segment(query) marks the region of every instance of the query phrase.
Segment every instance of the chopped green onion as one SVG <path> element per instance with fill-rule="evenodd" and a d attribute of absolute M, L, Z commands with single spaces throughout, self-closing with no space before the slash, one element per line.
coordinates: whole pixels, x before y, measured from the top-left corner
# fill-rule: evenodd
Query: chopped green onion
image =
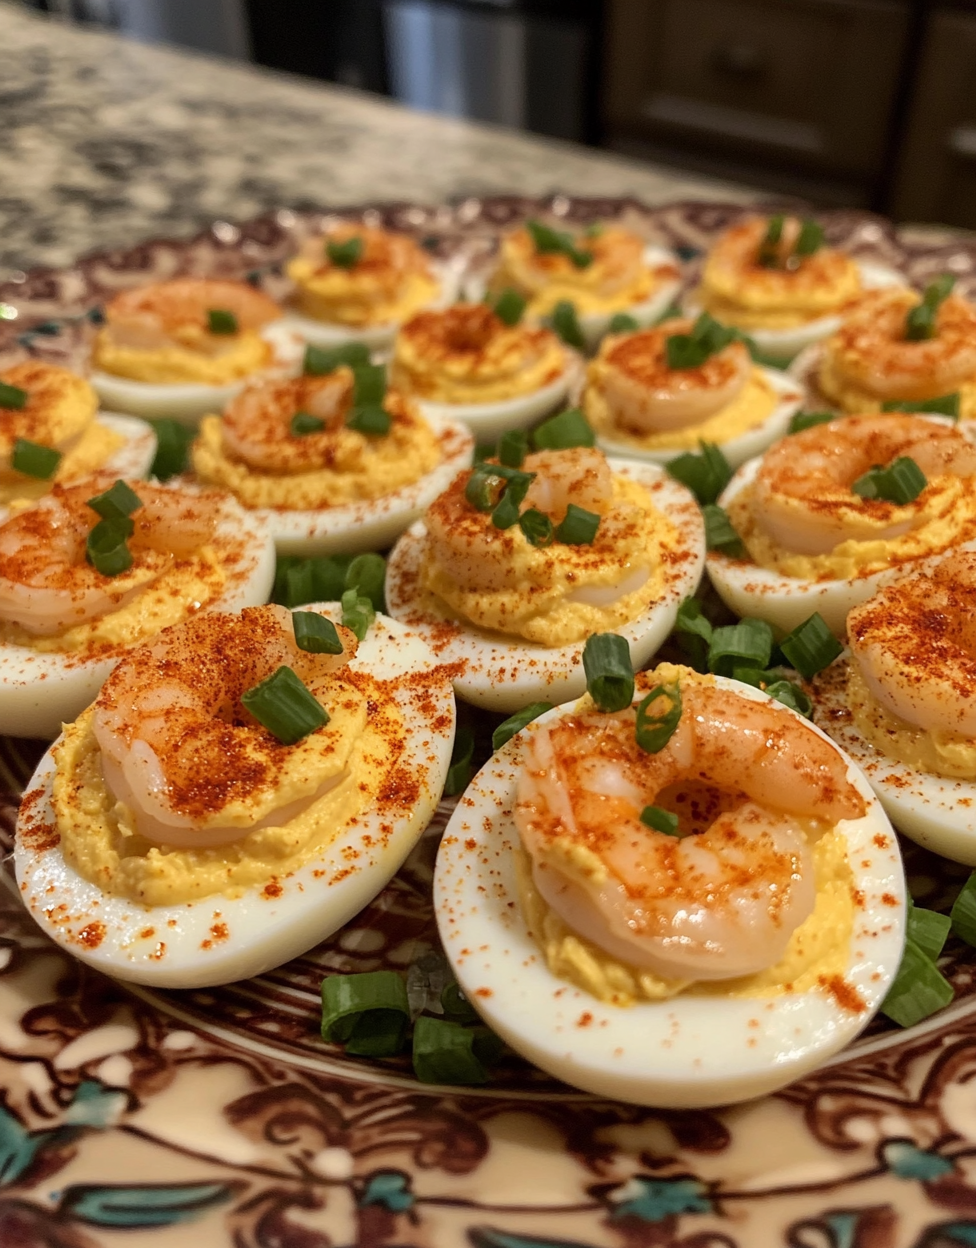
<path fill-rule="evenodd" d="M 11 468 L 21 474 L 41 480 L 49 480 L 55 473 L 62 458 L 62 453 L 54 449 L 17 437 L 14 441 L 11 457 Z"/>
<path fill-rule="evenodd" d="M 615 313 L 609 324 L 608 332 L 612 334 L 616 334 L 636 332 L 640 329 L 640 323 L 631 315 L 625 312 Z"/>
<path fill-rule="evenodd" d="M 463 792 L 471 778 L 472 768 L 472 760 L 475 742 L 474 734 L 470 727 L 462 726 L 457 729 L 454 742 L 451 760 L 444 788 L 444 795 L 454 796 Z"/>
<path fill-rule="evenodd" d="M 676 838 L 680 835 L 678 831 L 679 819 L 677 815 L 662 808 L 653 805 L 649 805 L 644 807 L 639 816 L 640 821 L 651 829 Z"/>
<path fill-rule="evenodd" d="M 580 408 L 571 408 L 550 418 L 541 424 L 533 431 L 532 440 L 534 447 L 538 450 L 553 449 L 560 450 L 575 447 L 594 447 L 596 438 L 594 431 Z"/>
<path fill-rule="evenodd" d="M 28 401 L 28 391 L 4 382 L 0 381 L 0 408 L 19 410 L 24 408 Z"/>
<path fill-rule="evenodd" d="M 157 445 L 149 475 L 160 481 L 165 481 L 186 471 L 188 464 L 188 453 L 195 436 L 195 430 L 172 419 L 162 418 L 150 422 L 155 432 Z"/>
<path fill-rule="evenodd" d="M 291 667 L 282 665 L 273 674 L 242 694 L 241 702 L 254 718 L 283 744 L 290 745 L 329 724 L 329 715 Z"/>
<path fill-rule="evenodd" d="M 567 507 L 565 518 L 556 528 L 556 537 L 562 543 L 575 545 L 589 545 L 594 541 L 600 522 L 600 516 L 570 503 Z"/>
<path fill-rule="evenodd" d="M 476 1023 L 479 1019 L 477 1012 L 456 982 L 452 981 L 444 986 L 440 996 L 440 1001 L 445 1017 L 457 1023 L 464 1024 Z"/>
<path fill-rule="evenodd" d="M 237 333 L 239 329 L 238 320 L 233 312 L 223 309 L 211 309 L 207 312 L 209 333 L 217 335 L 228 335 Z"/>
<path fill-rule="evenodd" d="M 950 913 L 952 929 L 958 937 L 971 946 L 976 947 L 976 870 L 969 877 L 957 896 Z"/>
<path fill-rule="evenodd" d="M 940 956 L 952 926 L 952 920 L 950 916 L 916 906 L 911 902 L 908 907 L 906 919 L 906 936 L 917 945 L 926 956 L 934 960 Z"/>
<path fill-rule="evenodd" d="M 133 558 L 126 543 L 135 528 L 132 521 L 125 517 L 119 519 L 102 519 L 89 532 L 86 542 L 86 559 L 102 575 L 112 577 L 120 574 L 132 566 Z"/>
<path fill-rule="evenodd" d="M 552 708 L 553 704 L 546 701 L 538 701 L 527 706 L 501 723 L 494 731 L 492 738 L 492 749 L 497 752 L 514 736 L 531 722 Z"/>
<path fill-rule="evenodd" d="M 523 534 L 532 547 L 543 548 L 551 545 L 555 538 L 554 528 L 549 517 L 535 508 L 531 508 L 520 515 L 518 523 Z"/>
<path fill-rule="evenodd" d="M 343 653 L 344 646 L 331 619 L 314 612 L 296 611 L 292 613 L 293 629 L 297 647 L 305 652 L 338 655 Z"/>
<path fill-rule="evenodd" d="M 476 444 L 473 462 L 476 467 L 482 464 L 487 460 L 494 458 L 496 456 L 497 446 L 496 442 L 480 442 Z"/>
<path fill-rule="evenodd" d="M 935 323 L 939 307 L 951 292 L 956 280 L 952 274 L 943 274 L 927 286 L 920 303 L 909 311 L 906 318 L 905 331 L 905 340 L 914 341 L 930 339 L 935 335 Z"/>
<path fill-rule="evenodd" d="M 508 529 L 518 522 L 520 517 L 520 507 L 536 474 L 519 472 L 508 470 L 508 480 L 502 496 L 492 511 L 491 516 L 493 526 L 502 530 Z"/>
<path fill-rule="evenodd" d="M 656 319 L 653 323 L 656 327 L 670 320 L 682 317 L 682 310 L 680 306 L 677 302 L 672 301 Z"/>
<path fill-rule="evenodd" d="M 404 980 L 394 971 L 382 970 L 346 975 L 330 975 L 322 981 L 322 1037 L 326 1042 L 345 1044 L 347 1054 L 377 1057 L 394 1055 L 402 1048 L 410 1018 L 410 1010 Z"/>
<path fill-rule="evenodd" d="M 487 1083 L 487 1072 L 474 1051 L 475 1031 L 450 1020 L 421 1015 L 417 1019 L 414 1026 L 412 1057 L 414 1071 L 418 1080 L 425 1083 L 460 1085 L 474 1085 Z"/>
<path fill-rule="evenodd" d="M 899 412 L 943 415 L 955 420 L 959 420 L 960 412 L 960 395 L 958 391 L 927 400 L 901 401 L 887 401 L 882 404 L 882 411 L 889 412 Z"/>
<path fill-rule="evenodd" d="M 722 675 L 731 675 L 736 661 L 744 662 L 750 666 L 763 669 L 768 666 L 773 646 L 773 636 L 771 626 L 763 620 L 745 618 L 734 624 L 718 627 L 713 630 L 708 656 L 708 667 L 711 672 Z"/>
<path fill-rule="evenodd" d="M 745 665 L 733 663 L 731 674 L 732 679 L 759 689 L 763 689 L 774 680 L 777 679 L 772 672 L 758 668 L 750 664 Z"/>
<path fill-rule="evenodd" d="M 765 235 L 760 243 L 757 260 L 758 264 L 764 267 L 775 267 L 778 263 L 778 247 L 781 241 L 785 220 L 785 214 L 775 214 L 770 217 Z"/>
<path fill-rule="evenodd" d="M 606 712 L 617 712 L 630 705 L 633 700 L 635 685 L 633 667 L 628 643 L 624 637 L 613 633 L 592 634 L 586 641 L 582 657 L 588 692 L 599 709 Z"/>
<path fill-rule="evenodd" d="M 926 288 L 923 296 L 926 302 L 939 304 L 947 298 L 954 288 L 957 280 L 954 274 L 944 273 L 934 279 Z"/>
<path fill-rule="evenodd" d="M 565 344 L 578 350 L 584 349 L 586 344 L 585 338 L 579 323 L 575 306 L 570 300 L 561 300 L 555 306 L 550 318 L 550 324 L 557 335 Z"/>
<path fill-rule="evenodd" d="M 832 663 L 842 652 L 843 648 L 831 631 L 819 613 L 814 613 L 794 629 L 779 643 L 782 653 L 797 672 L 808 680 Z"/>
<path fill-rule="evenodd" d="M 306 412 L 299 411 L 292 416 L 289 428 L 292 436 L 304 436 L 321 431 L 325 428 L 325 420 Z"/>
<path fill-rule="evenodd" d="M 384 365 L 360 364 L 353 366 L 353 404 L 359 406 L 368 406 L 381 404 L 385 396 L 386 390 L 386 370 Z"/>
<path fill-rule="evenodd" d="M 801 432 L 809 428 L 834 421 L 839 418 L 836 412 L 818 411 L 799 411 L 792 416 L 787 432 L 791 435 Z"/>
<path fill-rule="evenodd" d="M 352 342 L 326 349 L 312 345 L 306 347 L 303 364 L 303 372 L 307 375 L 328 375 L 341 366 L 346 366 L 353 369 L 369 365 L 370 361 L 369 350 L 364 344 Z"/>
<path fill-rule="evenodd" d="M 290 608 L 311 602 L 339 600 L 344 589 L 348 557 L 333 558 L 317 557 L 306 559 L 285 556 L 279 557 L 272 600 Z"/>
<path fill-rule="evenodd" d="M 679 455 L 665 465 L 667 473 L 691 490 L 700 504 L 712 504 L 732 478 L 732 470 L 721 449 L 716 444 L 700 441 L 701 453 L 696 454 L 689 452 Z"/>
<path fill-rule="evenodd" d="M 638 705 L 636 716 L 635 735 L 638 746 L 647 753 L 655 754 L 661 751 L 676 731 L 682 715 L 682 698 L 679 684 L 655 686 Z M 651 706 L 662 697 L 670 703 L 669 709 L 658 715 L 651 715 Z"/>
<path fill-rule="evenodd" d="M 516 469 L 520 469 L 528 451 L 528 435 L 525 430 L 517 429 L 506 431 L 500 438 L 498 444 L 498 458 L 503 465 Z"/>
<path fill-rule="evenodd" d="M 494 471 L 494 465 L 485 464 L 474 469 L 465 487 L 465 498 L 475 509 L 481 512 L 493 511 L 506 488 L 506 481 L 498 472 Z"/>
<path fill-rule="evenodd" d="M 798 256 L 808 256 L 813 254 L 824 245 L 824 231 L 821 225 L 813 219 L 807 218 L 802 221 L 800 230 L 794 244 L 793 253 Z"/>
<path fill-rule="evenodd" d="M 707 655 L 713 632 L 713 626 L 703 613 L 701 601 L 694 597 L 688 597 L 680 604 L 673 630 L 681 649 L 691 660 L 693 666 L 700 671 L 707 671 Z"/>
<path fill-rule="evenodd" d="M 913 1026 L 950 1003 L 955 995 L 952 986 L 939 971 L 934 961 L 912 940 L 908 938 L 897 974 L 880 1007 L 881 1012 L 903 1028 Z"/>
<path fill-rule="evenodd" d="M 701 509 L 705 527 L 707 550 L 717 550 L 731 557 L 741 557 L 746 549 L 724 509 L 716 504 L 704 504 Z"/>
<path fill-rule="evenodd" d="M 510 288 L 505 288 L 493 302 L 492 309 L 497 317 L 505 324 L 510 327 L 518 324 L 524 313 L 527 301 L 517 290 Z"/>
<path fill-rule="evenodd" d="M 582 269 L 588 267 L 593 261 L 593 254 L 577 248 L 571 234 L 553 228 L 535 220 L 528 220 L 525 226 L 534 243 L 537 253 L 542 254 L 562 253 L 569 258 L 575 267 Z"/>
<path fill-rule="evenodd" d="M 353 236 L 343 241 L 328 241 L 325 248 L 328 259 L 335 266 L 346 269 L 350 269 L 358 263 L 362 256 L 364 245 L 362 237 Z"/>
<path fill-rule="evenodd" d="M 344 591 L 340 599 L 342 614 L 341 622 L 344 626 L 350 628 L 362 643 L 370 627 L 374 621 L 376 613 L 370 598 L 361 595 L 354 588 Z"/>
<path fill-rule="evenodd" d="M 811 699 L 800 687 L 793 683 L 784 679 L 779 679 L 765 685 L 764 691 L 775 700 L 785 705 L 806 718 L 811 718 L 813 706 Z"/>
<path fill-rule="evenodd" d="M 870 470 L 855 481 L 851 487 L 853 492 L 868 500 L 876 499 L 903 505 L 915 500 L 927 486 L 927 479 L 915 461 L 909 457 L 903 456 L 893 461 L 887 468 L 879 467 Z"/>
<path fill-rule="evenodd" d="M 348 565 L 345 573 L 343 590 L 355 589 L 358 595 L 368 598 L 377 612 L 385 609 L 385 588 L 386 562 L 382 556 L 373 551 L 355 556 Z"/>
<path fill-rule="evenodd" d="M 380 405 L 354 406 L 345 420 L 346 427 L 369 436 L 383 436 L 389 432 L 392 421 L 390 416 Z"/>
<path fill-rule="evenodd" d="M 103 519 L 111 521 L 123 521 L 144 504 L 138 495 L 120 478 L 105 492 L 86 501 L 87 505 Z"/>
<path fill-rule="evenodd" d="M 722 325 L 707 312 L 702 312 L 695 322 L 690 333 L 669 335 L 665 344 L 667 362 L 669 369 L 676 370 L 698 368 L 709 358 L 723 349 L 738 338 L 738 331 Z"/>

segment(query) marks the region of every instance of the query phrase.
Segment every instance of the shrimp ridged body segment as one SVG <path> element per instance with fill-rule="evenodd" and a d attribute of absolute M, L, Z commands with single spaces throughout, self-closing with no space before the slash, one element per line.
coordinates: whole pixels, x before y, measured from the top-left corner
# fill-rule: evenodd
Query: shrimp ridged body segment
<path fill-rule="evenodd" d="M 624 963 L 676 981 L 730 980 L 767 968 L 780 959 L 794 931 L 812 913 L 816 899 L 809 840 L 842 820 L 861 818 L 866 808 L 835 748 L 784 709 L 744 698 L 678 669 L 683 710 L 676 730 L 664 748 L 652 755 L 639 748 L 635 734 L 635 707 L 610 715 L 583 710 L 530 729 L 518 783 L 514 817 L 521 841 L 531 860 L 533 882 L 542 898 L 572 931 Z M 678 836 L 655 831 L 639 819 L 644 806 L 664 803 L 679 815 Z"/>

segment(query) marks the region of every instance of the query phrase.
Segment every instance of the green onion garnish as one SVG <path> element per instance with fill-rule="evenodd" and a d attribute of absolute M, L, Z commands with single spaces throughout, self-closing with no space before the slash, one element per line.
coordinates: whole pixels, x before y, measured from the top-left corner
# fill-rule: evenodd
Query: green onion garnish
<path fill-rule="evenodd" d="M 952 291 L 956 278 L 950 274 L 943 274 L 928 285 L 925 290 L 921 302 L 909 311 L 906 318 L 905 331 L 905 340 L 914 341 L 930 339 L 935 335 L 935 323 L 939 307 Z"/>
<path fill-rule="evenodd" d="M 705 527 L 707 549 L 719 551 L 731 557 L 741 557 L 745 551 L 744 545 L 724 509 L 716 504 L 704 504 L 701 509 Z"/>
<path fill-rule="evenodd" d="M 472 774 L 472 760 L 475 742 L 474 733 L 470 727 L 460 726 L 456 731 L 451 760 L 444 788 L 444 795 L 451 796 L 459 794 L 466 788 Z"/>
<path fill-rule="evenodd" d="M 473 470 L 465 488 L 465 498 L 475 509 L 481 512 L 493 511 L 505 489 L 506 481 L 501 475 L 493 470 L 494 465 L 480 465 Z"/>
<path fill-rule="evenodd" d="M 327 241 L 325 249 L 329 261 L 334 265 L 345 269 L 350 269 L 356 265 L 361 258 L 364 247 L 363 238 L 354 236 L 344 241 Z"/>
<path fill-rule="evenodd" d="M 516 325 L 521 319 L 524 313 L 527 301 L 519 292 L 512 288 L 505 288 L 491 305 L 496 316 L 505 324 L 510 327 Z"/>
<path fill-rule="evenodd" d="M 970 946 L 976 946 L 976 870 L 969 877 L 959 893 L 951 909 L 950 916 L 953 932 Z"/>
<path fill-rule="evenodd" d="M 156 452 L 151 466 L 149 475 L 160 481 L 165 481 L 186 471 L 188 464 L 188 453 L 195 436 L 195 429 L 170 419 L 164 418 L 151 421 L 157 440 Z"/>
<path fill-rule="evenodd" d="M 462 1024 L 476 1023 L 479 1017 L 476 1011 L 457 983 L 453 981 L 445 985 L 440 996 L 440 1003 L 444 1011 L 444 1015 L 452 1021 Z"/>
<path fill-rule="evenodd" d="M 289 428 L 292 436 L 304 436 L 318 432 L 325 428 L 325 420 L 306 412 L 299 411 L 292 416 Z"/>
<path fill-rule="evenodd" d="M 665 342 L 666 358 L 669 369 L 678 370 L 698 368 L 708 359 L 739 338 L 735 330 L 722 325 L 706 312 L 701 312 L 689 334 L 671 334 Z"/>
<path fill-rule="evenodd" d="M 302 559 L 292 556 L 280 556 L 277 561 L 275 581 L 272 593 L 272 601 L 291 608 L 310 602 L 339 600 L 345 588 L 345 577 L 349 561 L 349 556 L 335 558 L 321 557 Z"/>
<path fill-rule="evenodd" d="M 577 248 L 571 234 L 557 230 L 536 220 L 528 220 L 525 226 L 534 243 L 537 253 L 542 254 L 551 254 L 560 253 L 566 255 L 576 267 L 581 269 L 589 266 L 593 260 L 592 253 Z"/>
<path fill-rule="evenodd" d="M 740 662 L 762 670 L 768 666 L 773 646 L 773 634 L 769 624 L 759 619 L 745 618 L 734 624 L 714 628 L 708 654 L 708 667 L 711 672 L 728 676 L 732 674 L 735 663 Z"/>
<path fill-rule="evenodd" d="M 516 429 L 505 432 L 500 438 L 498 444 L 498 458 L 501 464 L 514 469 L 520 469 L 528 452 L 528 435 L 525 430 Z"/>
<path fill-rule="evenodd" d="M 608 333 L 615 334 L 635 332 L 640 329 L 640 324 L 633 316 L 627 313 L 621 312 L 615 314 L 610 321 L 608 329 Z"/>
<path fill-rule="evenodd" d="M 360 364 L 353 366 L 353 404 L 358 405 L 368 406 L 382 403 L 386 392 L 386 370 L 383 365 Z"/>
<path fill-rule="evenodd" d="M 838 418 L 838 413 L 823 411 L 799 411 L 791 418 L 788 429 L 790 435 L 795 434 L 812 427 L 831 422 Z"/>
<path fill-rule="evenodd" d="M 898 458 L 886 468 L 880 467 L 873 468 L 856 480 L 851 487 L 853 492 L 868 500 L 881 500 L 903 505 L 915 500 L 927 486 L 927 478 L 912 458 L 903 456 Z"/>
<path fill-rule="evenodd" d="M 144 504 L 138 495 L 120 478 L 105 492 L 86 501 L 87 505 L 103 519 L 111 521 L 123 521 Z"/>
<path fill-rule="evenodd" d="M 700 504 L 712 504 L 732 478 L 732 470 L 720 448 L 714 444 L 700 441 L 701 453 L 696 454 L 689 452 L 681 454 L 665 465 L 667 473 L 691 490 Z"/>
<path fill-rule="evenodd" d="M 550 324 L 557 335 L 565 344 L 578 350 L 583 350 L 586 344 L 574 304 L 568 300 L 561 300 L 555 306 L 550 318 Z"/>
<path fill-rule="evenodd" d="M 960 395 L 958 391 L 927 400 L 901 401 L 887 401 L 882 404 L 882 411 L 944 415 L 958 421 L 960 414 Z"/>
<path fill-rule="evenodd" d="M 375 610 L 380 611 L 385 610 L 385 586 L 386 562 L 382 556 L 374 552 L 369 552 L 354 556 L 346 569 L 343 586 L 344 591 L 355 589 L 357 594 L 370 600 Z"/>
<path fill-rule="evenodd" d="M 600 516 L 570 503 L 567 507 L 565 518 L 556 528 L 556 537 L 562 543 L 575 545 L 589 545 L 594 541 L 600 522 Z"/>
<path fill-rule="evenodd" d="M 779 679 L 766 684 L 764 690 L 769 696 L 808 719 L 812 717 L 813 704 L 808 695 L 798 686 L 791 682 L 784 679 Z"/>
<path fill-rule="evenodd" d="M 493 526 L 501 530 L 507 529 L 518 523 L 520 516 L 520 507 L 536 474 L 508 470 L 508 479 L 504 492 L 492 511 L 491 516 Z"/>
<path fill-rule="evenodd" d="M 519 516 L 518 524 L 526 539 L 533 547 L 542 548 L 551 545 L 555 538 L 555 532 L 551 521 L 547 515 L 534 508 L 530 508 Z"/>
<path fill-rule="evenodd" d="M 633 667 L 628 643 L 622 636 L 612 633 L 592 634 L 585 643 L 582 658 L 588 692 L 599 709 L 606 712 L 617 712 L 630 705 L 633 700 L 635 685 Z"/>
<path fill-rule="evenodd" d="M 638 746 L 647 753 L 659 753 L 672 737 L 678 726 L 682 713 L 682 698 L 679 684 L 673 685 L 659 685 L 652 689 L 638 705 L 636 716 L 635 735 Z M 662 697 L 670 703 L 667 710 L 657 715 L 651 715 L 651 706 Z"/>
<path fill-rule="evenodd" d="M 794 629 L 779 643 L 781 651 L 793 668 L 803 677 L 808 680 L 832 663 L 842 652 L 843 648 L 834 636 L 819 613 L 815 613 Z"/>
<path fill-rule="evenodd" d="M 377 1057 L 394 1055 L 402 1048 L 410 1018 L 410 1009 L 404 980 L 394 971 L 382 970 L 355 974 L 329 976 L 322 981 L 322 1035 L 325 1042 L 345 1044 L 347 1054 Z"/>
<path fill-rule="evenodd" d="M 498 751 L 514 736 L 531 722 L 552 708 L 553 704 L 546 701 L 538 701 L 527 706 L 504 721 L 495 729 L 492 738 L 492 747 L 494 751 Z"/>
<path fill-rule="evenodd" d="M 352 588 L 343 592 L 340 600 L 342 614 L 341 621 L 344 626 L 350 628 L 361 643 L 375 619 L 376 612 L 372 602 L 368 597 L 359 594 L 356 589 Z"/>
<path fill-rule="evenodd" d="M 951 1002 L 955 993 L 952 986 L 939 971 L 935 963 L 912 939 L 908 938 L 897 974 L 880 1007 L 881 1012 L 901 1027 L 910 1027 L 933 1014 Z"/>
<path fill-rule="evenodd" d="M 662 808 L 653 805 L 649 805 L 644 807 L 639 816 L 640 821 L 651 829 L 676 838 L 680 835 L 678 831 L 679 819 L 677 815 Z"/>
<path fill-rule="evenodd" d="M 241 702 L 254 718 L 283 744 L 291 745 L 328 724 L 330 716 L 293 670 L 283 664 L 270 676 L 241 695 Z"/>
<path fill-rule="evenodd" d="M 713 633 L 713 624 L 704 616 L 701 601 L 693 596 L 684 600 L 679 607 L 673 631 L 681 649 L 691 660 L 692 666 L 703 673 L 707 668 L 707 656 Z"/>
<path fill-rule="evenodd" d="M 124 517 L 120 519 L 102 519 L 89 532 L 86 542 L 86 559 L 100 574 L 111 577 L 118 575 L 127 570 L 132 565 L 133 559 L 126 543 L 135 528 L 132 521 Z"/>
<path fill-rule="evenodd" d="M 934 961 L 940 956 L 952 926 L 952 920 L 950 916 L 916 906 L 911 901 L 907 910 L 906 936 L 917 945 L 925 955 Z"/>
<path fill-rule="evenodd" d="M 807 218 L 802 221 L 800 230 L 793 248 L 793 254 L 797 256 L 808 256 L 813 254 L 823 246 L 824 240 L 824 232 L 822 226 L 813 219 Z"/>
<path fill-rule="evenodd" d="M 326 349 L 312 345 L 306 347 L 303 364 L 303 372 L 307 375 L 328 375 L 341 366 L 346 366 L 354 369 L 371 364 L 368 347 L 360 343 L 347 343 Z"/>
<path fill-rule="evenodd" d="M 63 454 L 55 449 L 38 444 L 22 438 L 15 438 L 11 456 L 11 466 L 13 470 L 39 480 L 48 480 L 55 474 Z"/>
<path fill-rule="evenodd" d="M 537 450 L 553 449 L 558 450 L 576 447 L 594 447 L 596 439 L 595 434 L 581 409 L 571 408 L 543 422 L 532 432 L 532 443 Z"/>
<path fill-rule="evenodd" d="M 19 410 L 24 408 L 28 400 L 28 391 L 4 382 L 0 381 L 0 408 Z"/>
<path fill-rule="evenodd" d="M 293 627 L 296 644 L 301 651 L 334 655 L 342 654 L 344 648 L 332 620 L 315 612 L 295 611 L 292 615 Z"/>
<path fill-rule="evenodd" d="M 392 421 L 390 416 L 380 405 L 354 406 L 345 420 L 346 427 L 369 436 L 383 436 L 389 432 Z"/>
<path fill-rule="evenodd" d="M 210 309 L 207 314 L 209 332 L 216 335 L 228 335 L 237 333 L 239 328 L 237 317 L 231 311 L 223 309 Z"/>
<path fill-rule="evenodd" d="M 760 243 L 757 260 L 758 264 L 764 267 L 775 267 L 778 263 L 778 247 L 781 241 L 785 220 L 785 214 L 774 214 L 769 220 L 766 233 Z"/>
<path fill-rule="evenodd" d="M 412 1055 L 414 1073 L 420 1082 L 459 1085 L 483 1084 L 487 1081 L 487 1074 L 483 1065 L 474 1051 L 476 1031 L 453 1021 L 422 1015 L 415 1020 Z"/>

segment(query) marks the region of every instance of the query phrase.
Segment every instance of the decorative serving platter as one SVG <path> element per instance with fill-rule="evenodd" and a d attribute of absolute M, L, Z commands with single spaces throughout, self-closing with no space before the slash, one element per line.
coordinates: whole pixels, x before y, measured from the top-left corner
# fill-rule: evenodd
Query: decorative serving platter
<path fill-rule="evenodd" d="M 407 1057 L 372 1061 L 351 1058 L 319 1038 L 319 992 L 323 974 L 390 968 L 406 974 L 412 1007 L 436 1009 L 445 972 L 431 907 L 430 884 L 437 843 L 453 804 L 448 800 L 398 876 L 354 921 L 312 952 L 256 980 L 199 991 L 158 992 L 122 986 L 86 968 L 48 942 L 24 913 L 8 869 L 0 902 L 0 1248 L 92 1248 L 97 1245 L 228 1248 L 455 1248 L 767 1248 L 959 1248 L 976 1246 L 976 979 L 971 948 L 951 939 L 939 966 L 957 991 L 948 1009 L 905 1033 L 881 1019 L 832 1063 L 774 1096 L 722 1111 L 659 1111 L 599 1100 L 556 1083 L 513 1056 L 502 1060 L 484 1088 L 440 1088 L 416 1082 Z M 466 275 L 488 264 L 500 230 L 542 211 L 578 224 L 617 218 L 678 251 L 691 270 L 713 237 L 743 211 L 739 205 L 685 203 L 650 210 L 633 201 L 557 197 L 541 202 L 512 196 L 463 201 L 449 206 L 381 205 L 335 214 L 280 211 L 241 225 L 220 222 L 190 241 L 153 240 L 132 249 L 89 256 L 66 270 L 38 270 L 0 288 L 0 365 L 26 353 L 79 363 L 100 304 L 118 289 L 184 272 L 249 277 L 273 293 L 281 288 L 280 265 L 300 240 L 338 214 L 409 231 Z M 962 292 L 976 296 L 976 244 L 905 237 L 879 218 L 846 211 L 821 214 L 830 242 L 902 270 L 918 285 L 937 272 L 955 272 Z M 968 871 L 904 842 L 911 893 L 921 905 L 946 911 Z M 0 739 L 0 824 L 9 852 L 18 797 L 44 745 Z M 491 717 L 471 714 L 484 756 Z"/>

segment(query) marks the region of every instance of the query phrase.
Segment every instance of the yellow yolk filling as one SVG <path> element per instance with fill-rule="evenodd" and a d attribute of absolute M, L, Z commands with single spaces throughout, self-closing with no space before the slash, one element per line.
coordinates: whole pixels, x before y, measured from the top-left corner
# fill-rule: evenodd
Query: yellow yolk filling
<path fill-rule="evenodd" d="M 313 319 L 359 327 L 367 327 L 401 323 L 437 299 L 441 291 L 441 284 L 432 272 L 406 272 L 393 294 L 370 282 L 364 283 L 357 280 L 355 267 L 350 270 L 334 267 L 323 268 L 318 262 L 303 256 L 297 256 L 288 263 L 286 271 L 297 287 L 293 302 L 299 311 Z"/>
<path fill-rule="evenodd" d="M 458 354 L 455 358 L 434 358 L 425 354 L 423 342 L 415 342 L 408 332 L 398 335 L 391 371 L 391 386 L 429 401 L 460 404 L 501 401 L 533 393 L 561 376 L 568 366 L 566 353 L 555 336 L 535 330 L 526 331 L 517 326 L 499 333 L 475 356 Z"/>
<path fill-rule="evenodd" d="M 114 340 L 109 326 L 98 333 L 93 350 L 93 365 L 104 372 L 151 384 L 190 384 L 225 385 L 249 376 L 269 366 L 273 361 L 273 348 L 257 331 L 245 330 L 233 335 L 212 335 L 202 329 L 187 326 L 187 332 L 180 335 L 181 343 L 155 348 L 141 348 L 120 344 Z"/>
<path fill-rule="evenodd" d="M 882 410 L 883 400 L 845 376 L 828 347 L 824 352 L 819 371 L 817 381 L 825 396 L 845 412 L 860 414 Z M 962 420 L 976 420 L 976 378 L 959 386 L 959 415 Z M 940 393 L 929 397 L 941 397 Z"/>
<path fill-rule="evenodd" d="M 0 478 L 0 505 L 9 506 L 33 501 L 49 493 L 53 481 L 68 484 L 98 471 L 125 443 L 125 439 L 118 433 L 101 424 L 96 420 L 92 420 L 71 447 L 64 452 L 52 479 L 42 480 L 14 474 Z"/>

